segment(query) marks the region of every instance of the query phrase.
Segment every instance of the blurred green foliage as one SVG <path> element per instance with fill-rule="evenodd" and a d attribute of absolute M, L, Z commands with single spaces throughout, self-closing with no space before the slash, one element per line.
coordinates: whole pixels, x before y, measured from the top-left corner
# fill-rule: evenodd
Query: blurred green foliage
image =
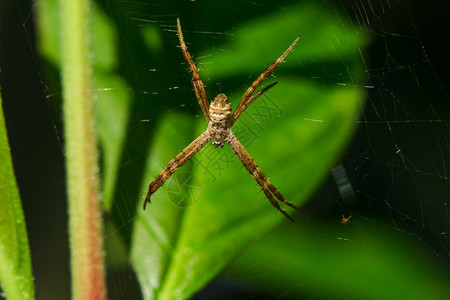
<path fill-rule="evenodd" d="M 220 92 L 226 93 L 235 108 L 247 86 L 301 34 L 300 42 L 267 82 L 279 81 L 278 85 L 248 108 L 233 129 L 263 171 L 288 200 L 298 205 L 304 203 L 321 182 L 351 137 L 364 101 L 362 52 L 369 44 L 369 34 L 352 25 L 331 5 L 303 2 L 284 5 L 283 9 L 250 13 L 244 9 L 245 3 L 236 2 L 232 12 L 216 13 L 220 3 L 193 3 L 190 11 L 182 1 L 150 9 L 142 2 L 96 1 L 92 34 L 97 100 L 97 130 L 100 143 L 104 202 L 112 221 L 107 227 L 114 233 L 106 240 L 109 265 L 120 267 L 130 262 L 137 275 L 144 298 L 186 298 L 193 295 L 230 265 L 226 277 L 243 276 L 247 283 L 271 294 L 297 298 L 328 293 L 330 298 L 364 297 L 374 299 L 400 298 L 441 298 L 449 289 L 438 278 L 433 282 L 426 278 L 429 262 L 415 261 L 407 246 L 410 241 L 397 241 L 398 237 L 376 226 L 353 220 L 346 228 L 337 219 L 334 225 L 303 222 L 304 216 L 287 209 L 299 222 L 293 225 L 274 209 L 228 147 L 217 149 L 209 144 L 181 169 L 154 196 L 146 211 L 142 211 L 142 202 L 148 185 L 167 163 L 206 128 L 190 84 L 190 74 L 181 55 L 176 34 L 176 16 L 180 18 L 187 46 L 197 63 L 210 100 Z M 58 69 L 56 25 L 48 20 L 57 20 L 57 1 L 49 0 L 40 6 L 40 48 L 44 59 Z"/>

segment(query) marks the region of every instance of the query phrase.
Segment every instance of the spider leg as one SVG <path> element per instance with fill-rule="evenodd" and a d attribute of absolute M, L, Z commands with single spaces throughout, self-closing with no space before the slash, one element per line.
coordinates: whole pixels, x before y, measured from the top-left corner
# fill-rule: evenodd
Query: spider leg
<path fill-rule="evenodd" d="M 240 104 L 241 108 L 240 107 L 241 112 L 245 111 L 245 110 L 252 102 L 258 98 L 265 92 L 277 84 L 279 82 L 275 82 L 260 90 L 255 94 L 245 101 L 245 103 Z M 229 120 L 229 126 L 232 126 L 239 116 L 240 114 L 233 120 L 231 117 Z"/>
<path fill-rule="evenodd" d="M 211 139 L 208 132 L 205 131 L 183 150 L 173 159 L 169 163 L 153 181 L 149 186 L 147 194 L 143 206 L 144 211 L 148 202 L 149 204 L 151 195 L 157 191 L 163 184 L 176 170 L 182 166 L 188 161 Z"/>
<path fill-rule="evenodd" d="M 209 112 L 209 106 L 206 94 L 203 83 L 200 79 L 199 74 L 197 70 L 196 64 L 194 63 L 185 43 L 183 36 L 179 18 L 177 18 L 177 30 L 182 52 L 185 59 L 188 65 L 192 72 L 192 84 L 200 107 L 205 117 L 208 122 L 210 121 Z"/>
<path fill-rule="evenodd" d="M 230 125 L 232 126 L 238 118 L 251 102 L 258 97 L 252 99 L 251 97 L 255 90 L 260 84 L 263 81 L 274 72 L 279 65 L 292 50 L 297 43 L 301 37 L 297 37 L 294 41 L 284 53 L 264 71 L 252 84 L 247 90 L 243 96 L 238 106 L 230 118 Z M 274 85 L 267 87 L 267 89 L 271 87 Z"/>
<path fill-rule="evenodd" d="M 276 208 L 291 221 L 294 222 L 294 221 L 278 203 L 273 195 L 281 202 L 285 204 L 298 210 L 300 210 L 297 206 L 286 200 L 284 198 L 281 194 L 263 173 L 259 167 L 246 150 L 234 134 L 230 131 L 230 136 L 227 141 L 230 146 L 236 155 L 247 170 L 254 178 L 261 187 L 264 193 L 274 207 Z"/>

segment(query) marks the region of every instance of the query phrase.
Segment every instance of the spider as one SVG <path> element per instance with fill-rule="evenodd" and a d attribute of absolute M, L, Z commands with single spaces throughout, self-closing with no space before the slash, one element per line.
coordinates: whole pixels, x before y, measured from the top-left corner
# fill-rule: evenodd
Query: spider
<path fill-rule="evenodd" d="M 350 218 L 353 216 L 351 215 L 348 217 L 346 218 L 343 214 L 342 216 L 341 223 L 345 225 L 346 225 L 350 222 Z"/>
<path fill-rule="evenodd" d="M 236 110 L 231 115 L 231 105 L 228 101 L 226 95 L 222 93 L 216 96 L 212 102 L 208 104 L 206 93 L 195 63 L 194 63 L 185 43 L 179 19 L 177 17 L 177 30 L 182 53 L 192 73 L 192 84 L 201 110 L 208 123 L 207 129 L 172 160 L 168 164 L 149 186 L 147 194 L 144 202 L 143 209 L 145 210 L 147 203 L 150 203 L 150 198 L 177 169 L 182 166 L 188 161 L 203 147 L 211 140 L 214 146 L 222 148 L 225 143 L 228 143 L 231 148 L 247 170 L 261 187 L 266 197 L 270 200 L 271 204 L 290 220 L 295 222 L 278 203 L 274 197 L 279 201 L 293 208 L 300 210 L 295 205 L 285 199 L 264 174 L 249 154 L 241 143 L 233 133 L 231 128 L 238 118 L 248 106 L 251 103 L 265 92 L 274 86 L 277 82 L 271 84 L 255 93 L 255 89 L 272 73 L 292 50 L 301 37 L 297 37 L 285 52 L 258 77 L 247 90 L 243 96 Z"/>

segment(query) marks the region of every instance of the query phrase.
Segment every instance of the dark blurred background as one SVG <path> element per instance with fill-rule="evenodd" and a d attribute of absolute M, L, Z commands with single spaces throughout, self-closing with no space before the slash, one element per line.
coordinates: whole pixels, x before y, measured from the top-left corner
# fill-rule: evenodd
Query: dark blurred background
<path fill-rule="evenodd" d="M 450 262 L 449 250 L 450 214 L 447 203 L 449 195 L 450 178 L 448 174 L 450 145 L 449 52 L 447 41 L 449 26 L 449 2 L 442 1 L 372 1 L 367 5 L 373 10 L 362 11 L 357 1 L 333 1 L 336 8 L 358 25 L 371 32 L 373 40 L 365 55 L 367 67 L 367 85 L 378 87 L 366 89 L 368 100 L 364 113 L 357 125 L 357 131 L 350 145 L 342 153 L 341 160 L 336 164 L 346 171 L 352 192 L 342 198 L 332 173 L 306 207 L 306 214 L 312 219 L 339 220 L 342 214 L 377 220 L 415 237 L 429 247 L 429 251 L 448 266 Z M 16 175 L 23 203 L 30 240 L 37 299 L 51 299 L 70 299 L 69 262 L 62 127 L 60 111 L 49 98 L 60 97 L 47 87 L 52 79 L 45 78 L 40 58 L 36 51 L 36 30 L 34 22 L 34 8 L 39 2 L 20 0 L 2 0 L 0 4 L 0 83 L 6 122 Z M 262 298 L 255 291 L 249 292 L 245 286 L 232 287 L 222 282 L 214 282 L 199 297 L 230 293 L 234 296 Z M 264 14 L 273 9 L 281 9 L 294 1 L 277 2 L 262 1 L 240 5 L 248 11 L 239 11 L 240 15 Z M 189 9 L 189 4 L 174 1 L 162 3 L 168 14 L 180 10 L 179 3 Z M 232 2 L 227 2 L 227 7 L 233 12 Z M 129 283 L 129 290 L 136 282 L 131 279 Z M 396 110 L 399 106 L 406 109 Z"/>

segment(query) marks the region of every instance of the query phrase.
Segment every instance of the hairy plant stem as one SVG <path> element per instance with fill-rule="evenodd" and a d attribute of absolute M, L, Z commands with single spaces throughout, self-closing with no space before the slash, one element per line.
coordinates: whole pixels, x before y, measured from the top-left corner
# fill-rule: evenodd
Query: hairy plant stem
<path fill-rule="evenodd" d="M 96 140 L 94 132 L 92 73 L 90 54 L 90 42 L 89 27 L 91 4 L 89 0 L 66 0 L 60 2 L 61 8 L 61 35 L 62 75 L 66 164 L 69 208 L 69 226 L 71 257 L 72 291 L 72 299 L 105 299 L 106 295 L 104 276 L 102 240 L 102 228 L 99 193 Z"/>

